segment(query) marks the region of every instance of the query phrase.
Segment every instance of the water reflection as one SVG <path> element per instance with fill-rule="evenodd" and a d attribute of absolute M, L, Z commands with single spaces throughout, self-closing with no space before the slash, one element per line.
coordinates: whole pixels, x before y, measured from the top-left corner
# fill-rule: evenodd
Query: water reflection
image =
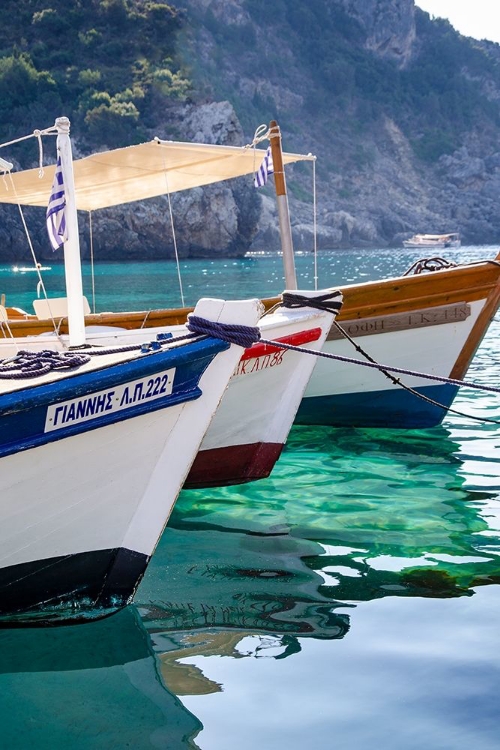
<path fill-rule="evenodd" d="M 135 608 L 130 607 L 106 619 L 84 625 L 42 629 L 8 630 L 0 632 L 0 717 L 2 728 L 2 747 L 21 748 L 35 747 L 39 750 L 67 747 L 77 749 L 130 747 L 141 748 L 198 748 L 194 739 L 203 726 L 163 684 L 149 636 L 143 626 Z"/>
<path fill-rule="evenodd" d="M 471 444 L 452 437 L 454 431 L 443 426 L 417 432 L 294 427 L 285 453 L 269 479 L 241 487 L 182 492 L 170 522 L 138 594 L 143 621 L 150 634 L 160 661 L 163 680 L 177 695 L 202 695 L 220 691 L 221 685 L 205 676 L 196 657 L 220 655 L 234 659 L 265 656 L 283 659 L 300 652 L 303 638 L 339 640 L 347 636 L 359 603 L 389 597 L 411 597 L 443 599 L 472 596 L 477 587 L 500 582 L 500 529 L 491 524 L 491 516 L 499 505 L 495 482 L 479 487 L 469 465 Z M 498 453 L 485 451 L 484 463 L 491 463 L 491 474 L 498 477 Z M 490 433 L 496 443 L 499 428 Z"/>

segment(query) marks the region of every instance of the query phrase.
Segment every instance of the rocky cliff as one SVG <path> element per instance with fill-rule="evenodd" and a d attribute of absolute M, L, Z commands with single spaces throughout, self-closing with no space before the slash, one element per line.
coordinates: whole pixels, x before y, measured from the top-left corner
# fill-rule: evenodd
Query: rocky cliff
<path fill-rule="evenodd" d="M 276 1 L 272 8 L 257 0 L 183 0 L 192 21 L 190 41 L 186 49 L 199 87 L 213 97 L 226 97 L 233 105 L 249 138 L 261 112 L 280 121 L 286 149 L 317 153 L 318 239 L 320 247 L 396 245 L 414 232 L 460 231 L 465 243 L 496 243 L 500 237 L 499 193 L 500 91 L 499 45 L 462 38 L 446 21 L 432 20 L 410 0 L 318 0 L 306 10 L 301 3 Z M 291 170 L 289 186 L 295 242 L 304 249 L 312 246 L 311 177 Z M 271 236 L 276 247 L 275 224 L 271 195 L 262 195 L 263 213 L 251 248 L 267 249 Z"/>
<path fill-rule="evenodd" d="M 417 232 L 460 231 L 465 243 L 497 243 L 500 231 L 500 46 L 462 38 L 446 21 L 433 19 L 415 7 L 414 0 L 316 0 L 311 5 L 293 0 L 181 0 L 183 24 L 177 51 L 193 84 L 188 97 L 152 108 L 147 136 L 241 145 L 249 142 L 257 126 L 274 118 L 280 122 L 285 150 L 317 154 L 315 187 L 310 164 L 286 169 L 295 247 L 307 250 L 313 247 L 313 193 L 317 196 L 317 239 L 319 248 L 400 245 L 403 238 Z M 240 255 L 250 250 L 278 250 L 279 244 L 272 188 L 255 191 L 250 178 L 172 196 L 173 227 L 167 198 L 93 215 L 94 252 L 97 259 L 173 257 L 175 241 L 180 256 Z M 14 211 L 3 209 L 0 233 L 2 258 L 17 261 L 30 257 Z M 34 245 L 40 258 L 49 257 L 41 212 L 29 212 Z M 82 221 L 83 256 L 90 254 L 88 225 Z"/>

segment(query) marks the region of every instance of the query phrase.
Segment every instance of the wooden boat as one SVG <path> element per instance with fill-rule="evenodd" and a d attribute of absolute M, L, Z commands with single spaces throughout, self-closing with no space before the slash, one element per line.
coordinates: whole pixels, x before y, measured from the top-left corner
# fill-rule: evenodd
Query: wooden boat
<path fill-rule="evenodd" d="M 416 234 L 407 240 L 403 240 L 403 246 L 407 248 L 428 249 L 433 249 L 456 248 L 461 246 L 460 234 L 456 232 L 452 233 L 442 234 Z"/>
<path fill-rule="evenodd" d="M 496 258 L 425 273 L 338 287 L 344 301 L 337 319 L 339 325 L 366 352 L 381 364 L 454 379 L 463 379 L 500 303 L 500 253 Z M 458 389 L 456 385 L 432 382 L 422 377 L 399 375 L 401 382 L 440 404 L 443 408 L 422 399 L 391 381 L 380 371 L 354 364 L 318 359 L 296 416 L 296 423 L 341 426 L 404 428 L 409 429 L 430 427 L 441 423 L 448 407 L 452 407 Z M 142 326 L 147 330 L 180 323 L 185 320 L 190 308 L 174 310 L 158 310 L 88 315 L 85 320 L 89 326 L 115 326 L 129 331 L 131 336 Z M 359 359 L 364 359 L 333 323 L 322 349 L 332 354 Z M 32 335 L 48 330 L 47 321 L 37 320 L 32 316 L 25 320 L 10 318 L 13 331 L 23 329 Z M 280 298 L 264 299 L 265 308 L 270 309 Z M 61 319 L 61 332 L 67 331 L 67 321 Z"/>
<path fill-rule="evenodd" d="M 500 256 L 481 262 L 402 276 L 397 278 L 338 287 L 344 300 L 338 323 L 377 363 L 443 377 L 463 378 L 499 304 L 500 261 Z M 433 383 L 422 377 L 401 376 L 400 381 L 441 406 L 425 401 L 387 378 L 382 372 L 356 365 L 320 359 L 315 368 L 296 416 L 297 423 L 345 426 L 419 428 L 440 424 L 457 393 L 457 385 Z M 168 181 L 171 191 L 216 181 L 222 178 L 250 173 L 255 167 L 256 159 L 250 149 L 194 144 L 156 142 L 102 154 L 75 162 L 77 204 L 89 210 L 101 205 L 111 205 L 114 198 L 104 191 L 97 196 L 86 189 L 85 174 L 91 171 L 98 184 L 105 185 L 108 171 L 112 169 L 115 176 L 123 169 L 129 196 L 149 197 L 164 192 L 165 155 L 158 159 L 159 148 L 168 153 Z M 283 438 L 257 436 L 247 439 L 240 435 L 233 469 L 210 480 L 199 457 L 200 474 L 188 477 L 188 486 L 239 481 L 268 475 Z M 146 329 L 185 323 L 189 308 L 173 310 L 132 311 L 86 315 L 85 325 L 119 328 L 117 335 L 143 336 Z M 275 173 L 286 282 L 289 289 L 296 288 L 283 169 Z M 9 324 L 15 335 L 39 335 L 52 329 L 52 322 L 8 309 Z M 334 322 L 324 345 L 325 351 L 342 356 L 361 357 Z M 34 192 L 33 181 L 39 172 L 33 169 L 31 178 L 18 185 L 18 192 L 34 205 L 42 205 L 42 198 Z M 274 162 L 279 164 L 281 149 L 280 139 L 271 137 Z M 283 154 L 283 165 L 305 158 L 295 154 Z M 58 315 L 55 322 L 60 332 L 67 332 L 66 319 Z M 209 451 L 214 449 L 209 429 L 205 445 Z M 220 461 L 208 460 L 208 466 L 225 465 L 222 452 Z M 280 300 L 264 300 L 267 310 Z M 258 459 L 267 453 L 268 461 L 259 467 Z M 12 195 L 0 194 L 0 200 L 12 200 Z M 256 460 L 254 466 L 246 462 L 247 455 Z M 277 125 L 272 122 L 269 133 L 275 132 Z M 204 155 L 210 160 L 202 167 Z M 145 182 L 144 172 L 152 177 Z M 225 449 L 229 443 L 218 443 Z M 146 166 L 139 172 L 138 164 Z"/>
<path fill-rule="evenodd" d="M 341 333 L 340 327 L 378 363 L 446 378 L 463 379 L 500 303 L 500 253 L 496 258 L 426 273 L 339 287 L 343 295 L 343 307 L 338 318 L 339 328 L 332 326 L 324 347 L 325 352 L 360 359 L 364 358 Z M 438 404 L 422 399 L 389 378 L 381 371 L 343 362 L 335 362 L 334 373 L 329 361 L 321 359 L 317 363 L 297 415 L 297 423 L 343 426 L 406 428 L 423 428 L 438 425 L 446 415 L 446 409 L 451 407 L 458 390 L 456 385 L 434 382 L 420 376 L 397 375 L 401 383 Z"/>
<path fill-rule="evenodd" d="M 178 341 L 172 337 L 143 346 L 106 348 L 87 345 L 80 289 L 78 231 L 72 186 L 72 168 L 68 121 L 63 117 L 55 123 L 65 187 L 67 237 L 64 244 L 66 273 L 73 283 L 69 290 L 69 349 L 61 351 L 44 347 L 43 337 L 33 346 L 28 339 L 13 336 L 0 342 L 0 484 L 0 619 L 10 624 L 42 621 L 59 615 L 67 621 L 99 616 L 122 607 L 130 600 L 144 572 L 205 433 L 244 347 L 205 334 Z M 201 300 L 194 314 L 208 326 L 236 325 L 253 332 L 262 309 L 259 300 L 232 302 Z M 3 160 L 3 169 L 12 167 Z"/>
<path fill-rule="evenodd" d="M 268 343 L 255 345 L 244 353 L 190 471 L 185 486 L 197 487 L 239 483 L 268 476 L 281 452 L 315 364 L 315 358 L 277 348 Z M 248 149 L 155 141 L 151 143 L 96 155 L 74 162 L 76 203 L 88 208 L 98 205 L 110 205 L 133 196 L 147 197 L 165 189 L 165 163 L 174 164 L 168 171 L 168 184 L 180 189 L 238 174 L 253 173 L 262 156 Z M 319 292 L 304 291 L 297 292 L 303 299 L 303 306 L 292 309 L 280 306 L 280 300 L 276 300 L 277 309 L 266 314 L 258 324 L 262 335 L 267 341 L 278 340 L 282 343 L 317 350 L 322 347 L 333 318 L 332 310 L 309 308 L 307 298 L 321 296 L 330 291 L 337 296 L 336 308 L 340 308 L 341 296 L 330 289 Z M 56 349 L 67 345 L 65 335 L 67 328 L 59 316 L 67 311 L 67 301 L 63 299 L 35 300 L 36 316 L 28 316 L 11 309 L 5 314 L 10 332 L 15 336 L 30 335 L 30 346 L 44 346 Z M 140 342 L 186 322 L 186 313 L 172 311 L 159 326 L 121 325 L 122 317 L 111 316 L 106 324 L 86 314 L 87 342 L 104 346 Z M 20 201 L 33 205 L 43 204 L 50 174 L 41 185 L 38 170 L 16 175 L 16 194 Z M 280 145 L 278 158 L 288 162 L 303 158 L 298 155 L 282 154 Z M 11 201 L 13 191 L 0 193 L 0 200 Z M 89 171 L 93 182 L 98 186 L 97 193 L 89 188 Z M 58 317 L 57 335 L 51 321 Z M 36 336 L 45 335 L 37 344 Z M 175 335 L 181 335 L 182 331 L 176 328 Z M 151 180 L 143 179 L 146 172 Z"/>

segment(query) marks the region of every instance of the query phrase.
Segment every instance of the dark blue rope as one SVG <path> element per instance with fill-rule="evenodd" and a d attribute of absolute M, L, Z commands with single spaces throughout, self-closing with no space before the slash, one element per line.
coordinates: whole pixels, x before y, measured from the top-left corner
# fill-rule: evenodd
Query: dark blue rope
<path fill-rule="evenodd" d="M 479 390 L 497 393 L 500 393 L 500 388 L 482 385 L 466 381 L 444 377 L 406 369 L 388 366 L 347 357 L 291 345 L 276 341 L 261 339 L 261 343 L 268 344 L 272 346 L 291 350 L 316 356 L 371 368 L 413 376 L 444 383 Z"/>
<path fill-rule="evenodd" d="M 153 341 L 137 345 L 133 345 L 103 349 L 94 348 L 78 352 L 60 352 L 49 350 L 34 351 L 20 350 L 16 356 L 0 361 L 0 379 L 19 379 L 36 377 L 44 375 L 52 371 L 74 369 L 90 361 L 91 356 L 99 356 L 110 354 L 138 351 L 145 353 L 155 352 L 170 344 L 208 336 L 214 337 L 247 348 L 260 339 L 260 329 L 245 326 L 216 323 L 197 316 L 190 315 L 187 327 L 191 332 L 183 335 L 164 339 L 161 334 Z"/>
<path fill-rule="evenodd" d="M 11 358 L 0 361 L 0 379 L 21 379 L 41 376 L 51 371 L 62 370 L 68 370 L 76 368 L 90 361 L 90 357 L 86 354 L 71 352 L 59 352 L 48 350 L 36 351 L 20 350 L 17 355 Z"/>
<path fill-rule="evenodd" d="M 239 345 L 245 348 L 249 348 L 254 343 L 260 340 L 261 333 L 259 327 L 252 327 L 230 324 L 216 323 L 191 314 L 188 318 L 187 328 L 194 333 L 206 335 Z"/>

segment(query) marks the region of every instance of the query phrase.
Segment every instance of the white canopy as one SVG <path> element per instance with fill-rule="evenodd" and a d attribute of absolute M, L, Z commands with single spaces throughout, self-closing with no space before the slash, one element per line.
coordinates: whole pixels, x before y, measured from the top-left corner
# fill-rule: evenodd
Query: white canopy
<path fill-rule="evenodd" d="M 93 210 L 154 197 L 253 173 L 258 169 L 265 153 L 262 149 L 176 142 L 157 139 L 147 143 L 94 154 L 73 162 L 77 208 L 83 210 Z M 0 179 L 0 202 L 47 207 L 55 169 L 54 165 L 45 167 L 43 177 L 39 176 L 38 168 L 11 174 L 16 189 L 13 190 L 9 178 Z M 284 164 L 306 160 L 314 160 L 315 156 L 283 153 Z"/>

